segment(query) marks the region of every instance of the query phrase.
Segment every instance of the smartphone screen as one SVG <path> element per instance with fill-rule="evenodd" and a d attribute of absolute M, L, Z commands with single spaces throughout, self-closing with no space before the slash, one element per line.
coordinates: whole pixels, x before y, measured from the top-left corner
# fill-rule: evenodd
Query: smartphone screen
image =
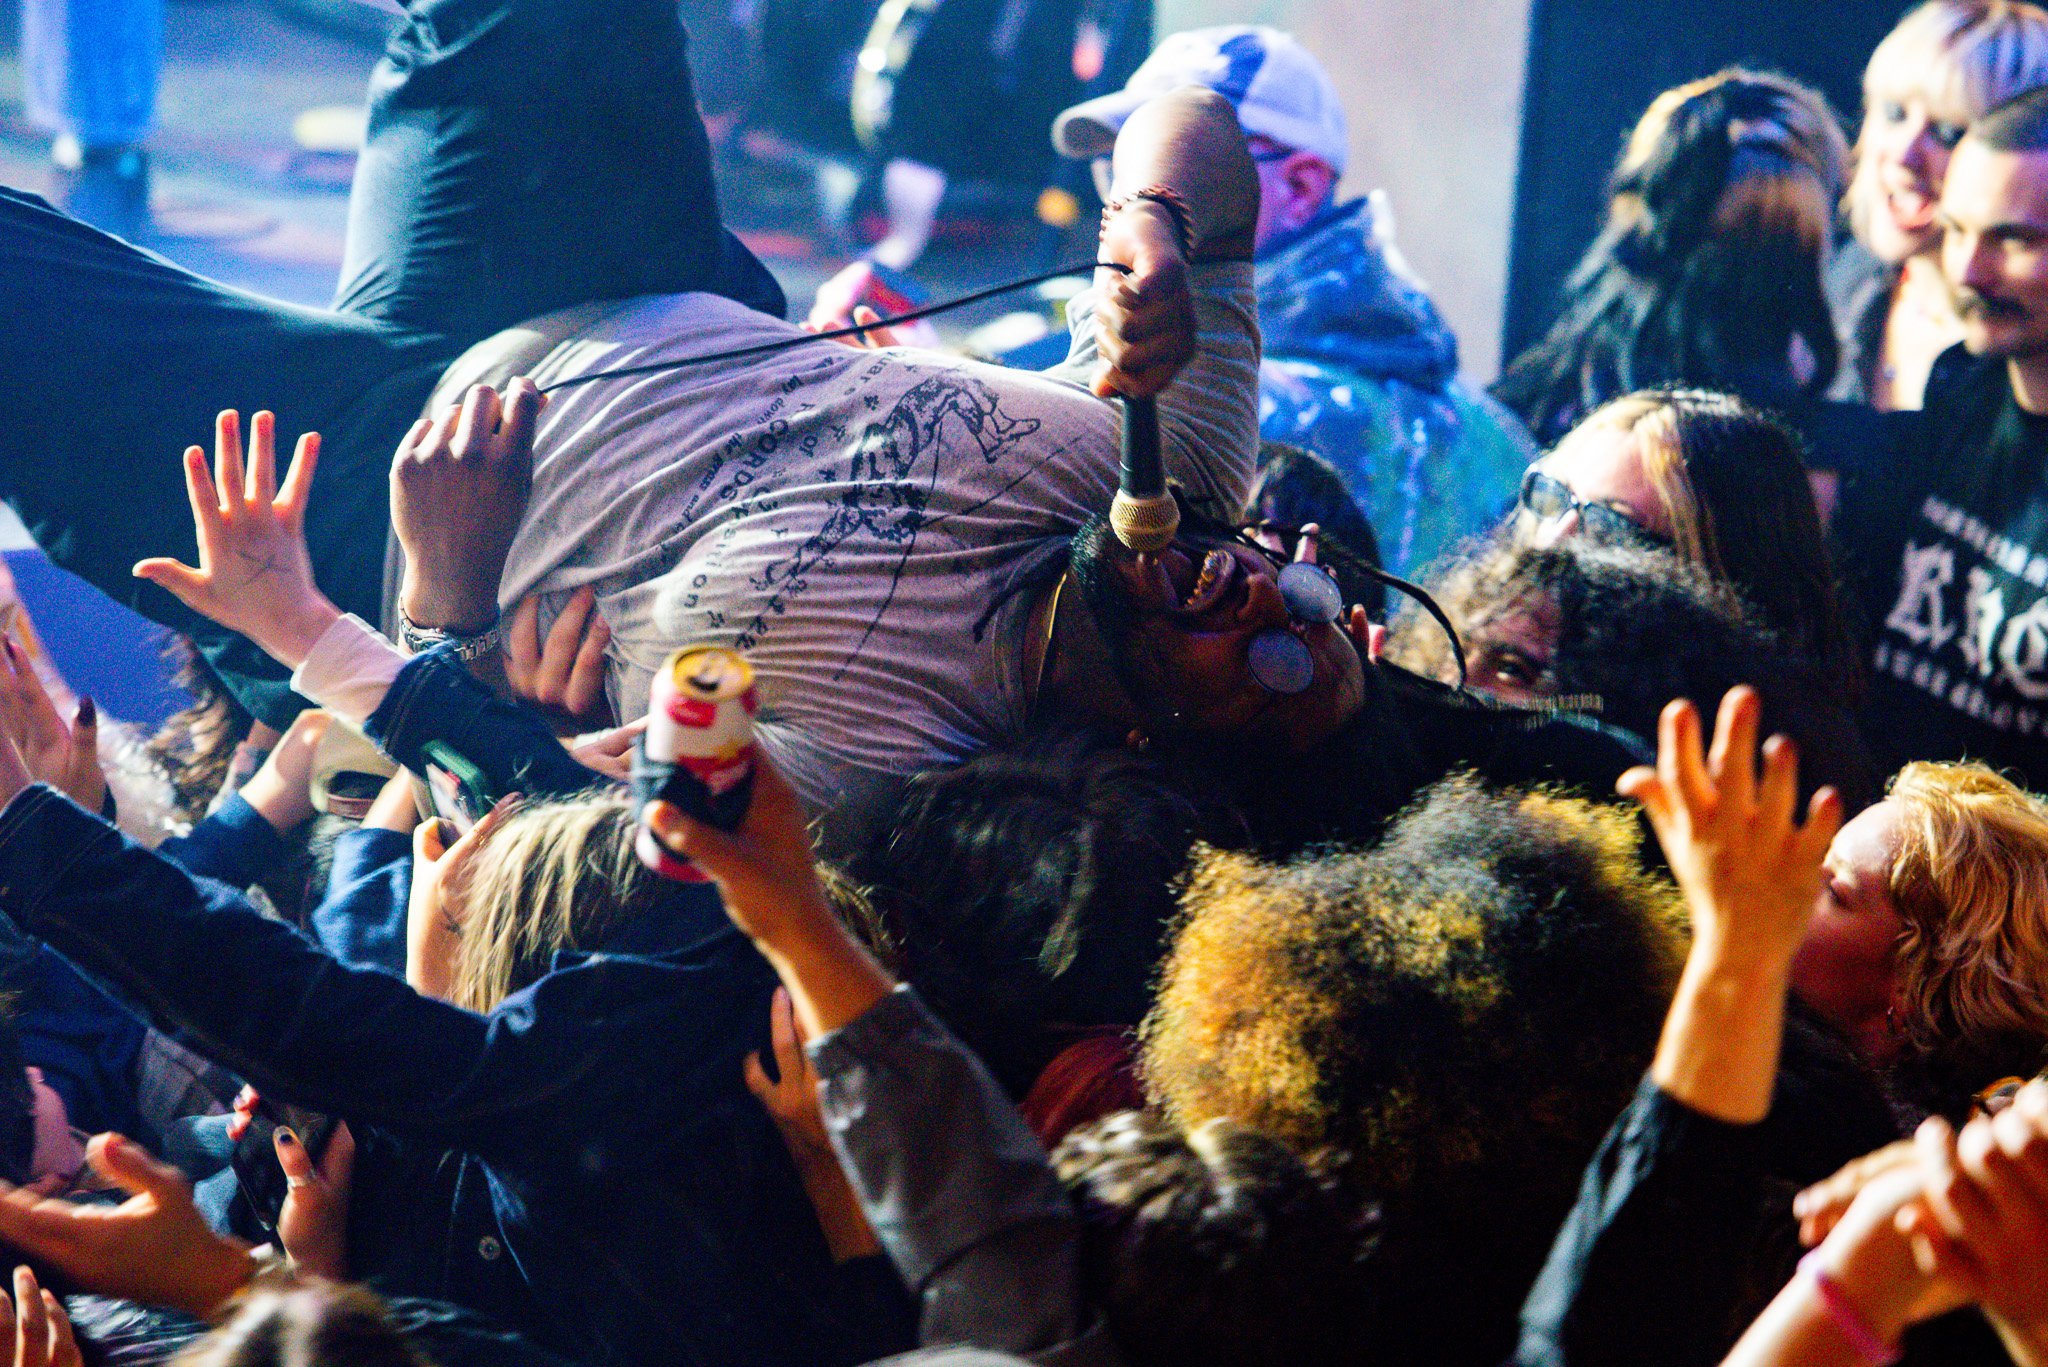
<path fill-rule="evenodd" d="M 428 762 L 425 767 L 426 785 L 436 816 L 449 822 L 456 828 L 458 835 L 467 834 L 481 817 L 482 813 L 473 810 L 471 797 L 461 781 L 454 773 L 438 764 Z"/>

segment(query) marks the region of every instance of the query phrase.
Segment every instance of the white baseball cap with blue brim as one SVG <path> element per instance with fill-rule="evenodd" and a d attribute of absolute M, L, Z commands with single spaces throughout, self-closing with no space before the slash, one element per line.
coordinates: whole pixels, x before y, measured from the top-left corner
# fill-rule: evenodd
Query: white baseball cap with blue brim
<path fill-rule="evenodd" d="M 1063 155 L 1079 158 L 1106 156 L 1112 151 L 1119 128 L 1145 101 L 1181 88 L 1200 85 L 1219 92 L 1234 104 L 1245 132 L 1318 157 L 1342 175 L 1349 157 L 1346 121 L 1334 85 L 1318 61 L 1290 34 L 1266 26 L 1230 25 L 1184 31 L 1166 36 L 1121 90 L 1063 110 L 1053 123 L 1053 142 Z"/>

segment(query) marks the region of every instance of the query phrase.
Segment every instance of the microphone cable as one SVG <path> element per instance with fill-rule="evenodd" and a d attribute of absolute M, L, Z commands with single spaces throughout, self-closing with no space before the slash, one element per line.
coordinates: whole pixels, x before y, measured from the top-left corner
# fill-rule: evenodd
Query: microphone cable
<path fill-rule="evenodd" d="M 1103 269 L 1129 275 L 1133 268 L 1119 263 L 1092 260 L 1070 262 L 1047 271 L 1004 282 L 868 324 L 857 324 L 753 345 L 646 364 L 595 371 L 539 387 L 543 394 L 603 380 L 627 378 L 684 369 L 714 362 L 748 359 L 819 341 L 838 340 L 929 318 L 995 297 L 1055 280 Z"/>

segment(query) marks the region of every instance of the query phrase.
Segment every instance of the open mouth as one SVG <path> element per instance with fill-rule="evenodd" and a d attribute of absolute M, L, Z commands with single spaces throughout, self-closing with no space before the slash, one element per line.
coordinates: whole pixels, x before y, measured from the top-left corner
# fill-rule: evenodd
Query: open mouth
<path fill-rule="evenodd" d="M 1936 199 L 1924 190 L 1906 188 L 1887 191 L 1886 202 L 1889 213 L 1897 227 L 1908 233 L 1920 233 L 1932 227 L 1936 210 Z"/>
<path fill-rule="evenodd" d="M 1158 591 L 1158 605 L 1171 616 L 1197 618 L 1208 615 L 1232 599 L 1241 596 L 1246 572 L 1239 558 L 1226 548 L 1209 550 L 1199 561 L 1175 548 L 1151 559 L 1153 586 Z"/>

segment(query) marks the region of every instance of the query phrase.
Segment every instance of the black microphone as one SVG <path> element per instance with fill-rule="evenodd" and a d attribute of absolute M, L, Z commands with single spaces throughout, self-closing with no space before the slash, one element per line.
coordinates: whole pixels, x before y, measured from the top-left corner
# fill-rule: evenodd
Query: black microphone
<path fill-rule="evenodd" d="M 1161 455 L 1156 405 L 1152 399 L 1127 398 L 1122 400 L 1123 420 L 1119 487 L 1110 510 L 1110 525 L 1121 543 L 1135 552 L 1156 553 L 1171 544 L 1177 532 L 1180 508 L 1166 486 Z"/>

